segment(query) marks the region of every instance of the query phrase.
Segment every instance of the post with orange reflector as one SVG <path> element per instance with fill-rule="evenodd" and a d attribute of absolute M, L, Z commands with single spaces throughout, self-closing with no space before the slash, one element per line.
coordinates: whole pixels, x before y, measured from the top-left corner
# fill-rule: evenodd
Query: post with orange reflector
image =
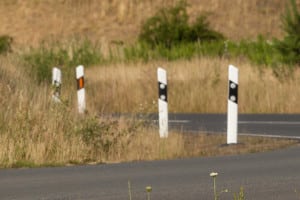
<path fill-rule="evenodd" d="M 85 96 L 84 79 L 84 67 L 81 65 L 76 68 L 76 72 L 77 88 L 78 106 L 78 112 L 82 114 L 83 113 L 85 112 L 86 108 Z"/>

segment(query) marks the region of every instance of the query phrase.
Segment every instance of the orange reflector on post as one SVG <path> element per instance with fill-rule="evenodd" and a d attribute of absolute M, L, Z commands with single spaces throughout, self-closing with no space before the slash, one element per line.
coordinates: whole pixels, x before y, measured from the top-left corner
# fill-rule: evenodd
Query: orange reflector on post
<path fill-rule="evenodd" d="M 77 90 L 79 90 L 83 88 L 84 88 L 84 77 L 79 77 L 81 78 L 77 79 Z"/>
<path fill-rule="evenodd" d="M 84 79 L 84 66 L 80 65 L 81 66 L 76 67 L 76 73 L 77 89 L 78 107 L 78 112 L 82 114 L 85 113 L 86 107 L 85 96 Z"/>

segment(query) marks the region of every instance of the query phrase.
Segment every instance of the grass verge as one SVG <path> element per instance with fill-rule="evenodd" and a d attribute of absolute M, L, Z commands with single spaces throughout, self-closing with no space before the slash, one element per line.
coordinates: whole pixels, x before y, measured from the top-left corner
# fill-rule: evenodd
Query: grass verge
<path fill-rule="evenodd" d="M 107 66 L 94 66 L 86 69 L 86 79 L 87 113 L 83 116 L 77 114 L 76 83 L 74 79 L 74 67 L 69 65 L 63 68 L 63 84 L 61 90 L 62 104 L 56 104 L 52 102 L 52 87 L 46 82 L 39 82 L 37 77 L 28 73 L 23 60 L 16 53 L 0 56 L 0 112 L 0 167 L 26 167 L 92 163 L 133 161 L 146 160 L 167 159 L 226 154 L 231 154 L 262 151 L 294 145 L 295 141 L 255 139 L 252 143 L 247 139 L 244 146 L 220 147 L 225 141 L 224 136 L 191 135 L 180 133 L 170 133 L 171 137 L 166 140 L 161 140 L 155 128 L 147 126 L 139 121 L 129 121 L 125 119 L 113 119 L 99 118 L 99 113 L 114 113 L 123 112 L 144 113 L 157 111 L 157 91 L 156 70 L 157 66 L 164 66 L 169 72 L 170 112 L 226 112 L 227 78 L 227 65 L 232 62 L 239 66 L 241 75 L 240 88 L 240 112 L 296 112 L 299 104 L 300 93 L 297 88 L 300 80 L 296 78 L 283 82 L 276 78 L 269 69 L 261 70 L 253 67 L 249 62 L 239 59 L 209 58 L 205 57 L 169 62 L 160 60 L 148 62 L 125 62 L 111 63 Z M 47 65 L 45 72 L 51 65 Z"/>

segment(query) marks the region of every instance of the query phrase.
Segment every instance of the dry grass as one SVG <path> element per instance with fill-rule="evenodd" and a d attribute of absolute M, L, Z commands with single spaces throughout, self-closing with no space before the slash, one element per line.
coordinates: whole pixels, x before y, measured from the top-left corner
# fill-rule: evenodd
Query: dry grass
<path fill-rule="evenodd" d="M 298 141 L 294 140 L 267 138 L 259 137 L 239 136 L 239 143 L 236 145 L 226 145 L 226 135 L 205 135 L 201 134 L 197 135 L 193 134 L 184 134 L 183 139 L 185 146 L 184 153 L 185 151 L 185 157 L 206 156 L 236 155 L 237 154 L 253 153 L 262 152 L 277 149 L 284 148 L 289 146 L 298 144 Z"/>
<path fill-rule="evenodd" d="M 229 61 L 217 59 L 197 59 L 167 63 L 159 62 L 128 64 L 118 64 L 106 67 L 98 67 L 87 69 L 86 77 L 88 109 L 88 114 L 80 117 L 76 112 L 76 89 L 69 84 L 64 87 L 62 96 L 66 104 L 60 105 L 54 104 L 51 100 L 51 87 L 47 85 L 36 85 L 25 73 L 21 63 L 12 54 L 5 57 L 0 57 L 0 90 L 1 94 L 0 109 L 0 167 L 10 167 L 71 164 L 95 162 L 116 162 L 140 160 L 168 159 L 201 156 L 208 156 L 262 151 L 295 145 L 298 141 L 240 137 L 240 141 L 246 144 L 229 147 L 219 147 L 227 141 L 224 135 L 211 136 L 207 135 L 193 135 L 171 132 L 169 139 L 161 140 L 156 128 L 145 126 L 141 121 L 120 119 L 109 119 L 94 117 L 103 112 L 145 112 L 156 111 L 157 92 L 156 73 L 156 66 L 166 66 L 169 74 L 170 92 L 170 110 L 180 112 L 224 112 L 226 107 L 227 67 Z M 245 62 L 236 62 L 241 71 L 241 87 L 250 87 L 241 94 L 241 110 L 245 112 L 259 108 L 270 112 L 274 108 L 280 111 L 292 112 L 296 111 L 298 95 L 296 90 L 292 93 L 292 89 L 296 89 L 299 80 L 295 78 L 287 83 L 281 83 L 268 72 L 260 73 Z M 262 101 L 258 103 L 257 96 L 252 96 L 253 91 L 258 95 L 262 95 L 274 101 Z M 285 98 L 289 99 L 288 103 L 284 102 Z M 244 106 L 250 102 L 249 106 Z"/>
<path fill-rule="evenodd" d="M 70 36 L 78 35 L 85 36 L 92 40 L 104 43 L 114 40 L 127 42 L 134 41 L 137 36 L 142 22 L 153 14 L 161 7 L 174 4 L 177 0 L 156 0 L 148 1 L 126 0 L 112 1 L 106 0 L 20 0 L 2 0 L 0 3 L 0 35 L 5 34 L 11 35 L 15 40 L 16 44 L 29 45 L 38 45 L 40 41 L 52 38 L 57 39 L 70 38 Z M 269 38 L 282 36 L 282 32 L 280 28 L 280 17 L 288 0 L 253 0 L 249 1 L 233 0 L 229 1 L 223 0 L 187 0 L 190 5 L 188 11 L 192 19 L 200 13 L 207 13 L 213 28 L 223 33 L 231 39 L 254 38 L 259 34 L 268 36 Z M 297 1 L 300 6 L 300 0 Z"/>
<path fill-rule="evenodd" d="M 260 70 L 248 62 L 240 60 L 232 60 L 213 58 L 197 58 L 187 61 L 183 61 L 169 62 L 159 61 L 147 63 L 121 64 L 117 64 L 104 67 L 98 67 L 90 68 L 86 71 L 87 87 L 87 93 L 94 98 L 89 99 L 89 106 L 91 110 L 96 110 L 109 113 L 114 112 L 157 112 L 157 83 L 156 72 L 158 65 L 166 68 L 168 72 L 169 102 L 169 108 L 170 112 L 190 112 L 223 113 L 227 111 L 227 90 L 228 64 L 235 64 L 239 69 L 239 111 L 242 113 L 300 113 L 300 103 L 298 100 L 300 96 L 299 86 L 300 82 L 299 75 L 300 71 L 297 70 L 291 74 L 292 78 L 283 78 L 282 80 L 275 77 L 271 69 L 265 68 Z"/>
<path fill-rule="evenodd" d="M 196 157 L 218 156 L 225 155 L 231 155 L 262 152 L 283 148 L 298 144 L 297 140 L 279 139 L 241 136 L 239 139 L 240 144 L 227 146 L 226 143 L 226 136 L 224 135 L 194 134 L 171 132 L 169 138 L 165 139 L 160 139 L 156 131 L 151 129 L 146 132 L 135 135 L 132 139 L 130 145 L 121 152 L 119 152 L 118 156 L 111 160 L 107 160 L 108 162 L 131 161 L 149 160 L 174 159 Z"/>

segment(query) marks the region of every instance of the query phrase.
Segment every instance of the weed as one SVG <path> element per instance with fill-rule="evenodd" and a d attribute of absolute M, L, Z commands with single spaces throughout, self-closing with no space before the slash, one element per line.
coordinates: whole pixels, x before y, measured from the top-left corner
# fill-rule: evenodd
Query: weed
<path fill-rule="evenodd" d="M 219 192 L 219 193 L 217 192 L 216 179 L 218 175 L 218 173 L 216 172 L 211 172 L 210 175 L 211 178 L 212 176 L 213 180 L 214 196 L 214 200 L 218 200 L 221 194 L 223 193 L 227 193 L 228 191 L 228 189 L 225 189 Z"/>
<path fill-rule="evenodd" d="M 218 174 L 217 172 L 212 172 L 211 174 L 210 172 L 210 177 L 214 178 L 213 179 L 213 183 L 214 193 L 214 200 L 218 200 L 218 197 L 216 183 L 216 178 Z"/>
<path fill-rule="evenodd" d="M 96 44 L 93 44 L 90 40 L 86 39 L 83 39 L 85 40 L 78 42 L 80 43 L 74 42 L 71 45 L 71 51 L 72 51 L 68 65 L 71 66 L 75 66 L 79 65 L 90 66 L 103 62 L 103 58 L 102 54 L 100 50 L 100 45 Z"/>
<path fill-rule="evenodd" d="M 87 40 L 80 40 L 76 41 L 72 41 L 65 44 L 60 42 L 47 43 L 43 43 L 37 48 L 31 48 L 30 51 L 22 55 L 25 62 L 25 66 L 29 69 L 29 73 L 34 74 L 38 83 L 43 83 L 45 82 L 50 83 L 51 79 L 51 71 L 54 66 L 58 66 L 62 68 L 67 73 L 65 74 L 71 73 L 71 69 L 79 65 L 83 65 L 88 67 L 92 65 L 101 63 L 102 59 L 102 55 L 100 50 L 97 45 L 93 45 L 91 41 Z"/>
<path fill-rule="evenodd" d="M 10 166 L 13 168 L 25 168 L 23 167 L 28 168 L 32 168 L 37 166 L 34 162 L 26 160 L 19 160 L 17 161 Z"/>
<path fill-rule="evenodd" d="M 95 118 L 90 118 L 84 119 L 84 123 L 83 121 L 82 126 L 77 132 L 77 134 L 81 135 L 82 138 L 86 145 L 91 146 L 93 150 L 94 149 L 96 150 L 96 154 L 99 150 L 99 153 L 104 152 L 105 154 L 109 153 L 110 150 L 119 138 L 121 133 L 113 129 L 116 127 L 116 121 L 108 122 L 110 123 L 104 122 L 99 122 L 99 119 Z"/>
<path fill-rule="evenodd" d="M 123 49 L 124 53 L 124 57 L 125 61 L 137 61 L 141 60 L 147 62 L 152 59 L 159 60 L 164 59 L 170 61 L 183 59 L 187 59 L 189 60 L 196 57 L 209 57 L 216 58 L 214 57 L 235 59 L 238 58 L 245 58 L 249 60 L 254 64 L 260 67 L 268 66 L 272 68 L 276 68 L 281 63 L 281 59 L 282 55 L 280 53 L 276 48 L 273 43 L 268 40 L 262 36 L 259 36 L 255 41 L 243 40 L 236 42 L 228 40 L 226 41 L 200 41 L 196 42 L 174 43 L 171 47 L 167 47 L 163 44 L 158 44 L 152 47 L 148 44 L 144 42 L 139 42 L 133 45 L 127 46 Z"/>
<path fill-rule="evenodd" d="M 242 187 L 240 187 L 240 190 L 238 194 L 234 193 L 234 200 L 245 200 L 244 188 Z"/>
<path fill-rule="evenodd" d="M 0 36 L 0 54 L 4 54 L 10 52 L 12 50 L 11 47 L 13 40 L 13 38 L 7 35 L 4 35 Z"/>
<path fill-rule="evenodd" d="M 151 200 L 151 196 L 152 188 L 151 186 L 147 186 L 146 188 L 147 196 L 147 200 Z"/>
<path fill-rule="evenodd" d="M 132 194 L 131 187 L 131 183 L 129 179 L 128 181 L 128 190 L 129 200 L 132 200 Z"/>

